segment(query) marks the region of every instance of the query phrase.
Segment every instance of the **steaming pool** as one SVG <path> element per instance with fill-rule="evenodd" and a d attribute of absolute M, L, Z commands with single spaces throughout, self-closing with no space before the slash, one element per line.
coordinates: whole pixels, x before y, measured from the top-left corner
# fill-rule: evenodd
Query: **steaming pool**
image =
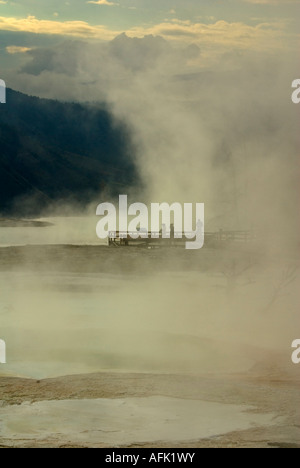
<path fill-rule="evenodd" d="M 243 371 L 253 366 L 253 360 L 241 355 L 239 343 L 236 348 L 231 344 L 227 351 L 218 343 L 222 336 L 222 329 L 215 327 L 215 319 L 207 308 L 207 314 L 198 312 L 198 296 L 191 297 L 189 289 L 180 298 L 172 296 L 174 288 L 179 289 L 182 283 L 182 278 L 163 278 L 165 286 L 161 287 L 162 278 L 149 279 L 129 278 L 105 274 L 71 274 L 66 272 L 38 274 L 17 272 L 0 272 L 0 302 L 1 338 L 5 340 L 7 348 L 7 364 L 0 367 L 0 373 L 39 379 L 66 375 L 107 371 L 152 372 L 210 372 Z M 186 310 L 186 300 L 190 300 L 189 311 Z M 226 320 L 220 309 L 220 320 Z"/>
<path fill-rule="evenodd" d="M 33 404 L 25 403 L 19 406 L 1 408 L 0 436 L 13 441 L 17 439 L 28 440 L 52 440 L 52 436 L 75 443 L 102 444 L 114 446 L 127 445 L 134 443 L 153 442 L 162 440 L 166 442 L 194 440 L 216 436 L 234 431 L 240 431 L 259 426 L 271 426 L 275 424 L 274 414 L 258 414 L 250 412 L 251 408 L 246 406 L 162 397 L 157 396 L 145 398 L 112 399 L 48 401 L 38 402 Z"/>
<path fill-rule="evenodd" d="M 6 342 L 7 365 L 0 365 L 0 375 L 22 376 L 39 379 L 59 376 L 107 371 L 158 373 L 197 373 L 248 372 L 267 347 L 272 350 L 274 345 L 274 336 L 278 336 L 285 346 L 289 338 L 281 335 L 286 324 L 286 314 L 279 313 L 276 320 L 270 321 L 269 316 L 261 312 L 272 296 L 273 286 L 268 272 L 258 282 L 252 273 L 242 278 L 232 297 L 228 295 L 228 282 L 223 274 L 214 275 L 199 271 L 182 271 L 175 266 L 173 270 L 162 272 L 157 269 L 147 275 L 141 274 L 148 257 L 133 249 L 96 252 L 96 265 L 103 263 L 105 267 L 90 271 L 85 248 L 70 251 L 62 246 L 56 249 L 53 269 L 48 271 L 49 263 L 45 262 L 40 272 L 35 258 L 34 268 L 30 270 L 31 248 L 20 249 L 20 262 L 24 254 L 27 267 L 14 263 L 11 269 L 0 271 L 0 338 Z M 63 244 L 67 241 L 85 245 L 96 238 L 94 218 L 55 218 L 46 220 L 56 225 L 45 228 L 0 228 L 0 245 L 24 245 L 30 239 L 32 243 L 49 244 Z M 133 257 L 141 270 L 128 272 L 128 265 Z M 70 269 L 74 251 L 80 266 L 78 271 Z M 116 267 L 120 266 L 118 274 L 113 268 L 106 272 L 106 266 L 113 260 Z M 293 314 L 290 321 L 292 331 L 298 322 L 298 315 Z M 13 249 L 8 254 L 7 262 L 16 255 Z M 63 263 L 66 255 L 70 263 Z M 277 310 L 282 311 L 280 302 Z M 291 293 L 288 300 L 294 300 Z"/>
<path fill-rule="evenodd" d="M 226 276 L 181 268 L 175 263 L 159 271 L 159 253 L 132 249 L 96 249 L 85 246 L 94 240 L 94 219 L 88 229 L 90 240 L 85 236 L 86 219 L 75 219 L 70 221 L 69 230 L 61 218 L 50 228 L 0 229 L 0 245 L 27 245 L 28 241 L 43 246 L 1 249 L 0 290 L 0 338 L 6 342 L 8 364 L 0 365 L 0 377 L 23 377 L 27 379 L 4 379 L 4 396 L 0 397 L 0 439 L 9 445 L 37 443 L 55 445 L 72 443 L 93 446 L 112 446 L 148 443 L 198 440 L 260 427 L 271 428 L 281 423 L 281 418 L 276 417 L 277 407 L 260 406 L 260 396 L 269 394 L 259 387 L 257 400 L 250 398 L 252 387 L 246 382 L 237 390 L 235 380 L 229 384 L 225 378 L 250 370 L 265 352 L 266 338 L 270 338 L 269 350 L 274 348 L 274 336 L 279 336 L 285 344 L 286 339 L 282 334 L 286 321 L 286 314 L 278 314 L 276 321 L 261 312 L 273 289 L 268 270 L 263 277 L 263 295 L 260 282 L 247 271 L 230 296 Z M 68 248 L 64 243 L 72 243 L 84 246 Z M 218 377 L 205 384 L 206 375 Z M 210 251 L 201 260 L 211 262 Z M 200 380 L 189 380 L 195 374 Z M 59 381 L 50 379 L 61 376 Z M 284 389 L 282 398 L 287 398 Z"/>

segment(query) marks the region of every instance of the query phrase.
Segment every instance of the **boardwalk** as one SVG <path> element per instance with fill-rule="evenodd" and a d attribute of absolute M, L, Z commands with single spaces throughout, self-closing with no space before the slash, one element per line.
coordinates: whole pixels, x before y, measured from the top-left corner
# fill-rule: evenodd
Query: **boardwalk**
<path fill-rule="evenodd" d="M 192 240 L 181 233 L 176 232 L 169 238 L 163 238 L 161 233 L 141 232 L 118 231 L 114 232 L 109 232 L 108 245 L 113 245 L 118 247 L 122 246 L 139 245 L 159 247 L 168 246 L 184 246 L 185 242 Z M 228 231 L 220 230 L 216 232 L 205 232 L 205 245 L 213 245 L 234 242 L 238 242 L 242 243 L 255 241 L 257 238 L 257 233 L 254 231 Z"/>

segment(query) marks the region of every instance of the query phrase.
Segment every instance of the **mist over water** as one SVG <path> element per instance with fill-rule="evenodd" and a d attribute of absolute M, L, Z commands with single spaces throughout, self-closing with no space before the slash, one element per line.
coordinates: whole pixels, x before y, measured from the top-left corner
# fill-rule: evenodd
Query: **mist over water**
<path fill-rule="evenodd" d="M 0 228 L 0 247 L 35 245 L 69 245 L 103 245 L 107 244 L 96 237 L 96 218 L 91 216 L 56 217 L 40 218 L 36 221 L 49 224 L 48 226 L 39 228 L 27 226 L 29 227 L 20 226 Z"/>
<path fill-rule="evenodd" d="M 184 60 L 184 54 L 163 45 L 159 55 L 150 65 L 137 66 L 134 54 L 121 58 L 127 39 L 123 37 L 109 47 L 79 44 L 68 62 L 68 44 L 60 52 L 50 72 L 41 59 L 42 50 L 33 54 L 34 77 L 29 67 L 11 80 L 13 87 L 23 86 L 28 92 L 55 99 L 105 102 L 117 121 L 125 121 L 134 144 L 134 160 L 144 183 L 144 190 L 129 193 L 133 201 L 160 202 L 204 202 L 206 209 L 206 229 L 210 231 L 255 229 L 258 233 L 258 243 L 242 247 L 232 244 L 225 249 L 205 249 L 194 254 L 172 250 L 142 251 L 138 249 L 99 251 L 98 256 L 86 250 L 71 251 L 66 248 L 58 249 L 53 257 L 39 250 L 39 262 L 35 250 L 11 251 L 11 260 L 16 255 L 19 260 L 11 265 L 7 262 L 9 272 L 1 271 L 1 337 L 7 341 L 8 361 L 5 372 L 40 377 L 113 369 L 122 371 L 211 373 L 247 371 L 264 359 L 276 367 L 279 361 L 285 372 L 290 368 L 290 347 L 298 326 L 299 280 L 298 266 L 299 244 L 299 155 L 298 108 L 291 103 L 291 83 L 298 69 L 289 56 L 251 55 L 244 54 L 219 57 L 218 62 L 208 64 L 200 55 L 192 60 Z M 0 245 L 57 244 L 100 245 L 95 234 L 97 218 L 55 218 L 53 227 L 20 231 L 16 228 L 1 230 Z M 98 204 L 107 201 L 103 193 L 94 201 L 94 214 Z M 59 68 L 62 53 L 66 59 L 63 74 Z M 156 39 L 152 37 L 147 47 L 157 47 Z"/>
<path fill-rule="evenodd" d="M 87 247 L 43 247 L 5 249 L 16 262 L 8 271 L 1 271 L 1 291 L 0 298 L 1 336 L 7 343 L 7 364 L 2 372 L 36 378 L 111 370 L 127 372 L 202 373 L 244 372 L 251 370 L 257 363 L 266 361 L 273 368 L 291 369 L 290 348 L 298 322 L 297 304 L 299 276 L 290 260 L 281 264 L 268 262 L 268 266 L 257 264 L 253 255 L 228 253 L 208 249 L 192 256 L 184 250 L 156 250 L 94 248 L 90 253 Z"/>

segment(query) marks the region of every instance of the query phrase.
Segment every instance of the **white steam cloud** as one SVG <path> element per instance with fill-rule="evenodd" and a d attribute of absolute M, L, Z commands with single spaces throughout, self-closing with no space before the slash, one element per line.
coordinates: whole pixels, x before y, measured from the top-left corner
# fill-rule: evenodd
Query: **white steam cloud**
<path fill-rule="evenodd" d="M 222 348 L 218 370 L 222 367 L 224 348 L 230 365 L 237 350 L 247 346 L 290 348 L 297 319 L 297 269 L 294 263 L 299 250 L 299 108 L 291 100 L 291 84 L 298 74 L 298 66 L 289 55 L 239 53 L 235 51 L 220 56 L 217 63 L 204 56 L 196 45 L 176 49 L 161 38 L 130 39 L 123 35 L 108 43 L 99 45 L 68 41 L 59 48 L 44 50 L 35 49 L 29 52 L 30 60 L 20 73 L 8 80 L 12 88 L 50 98 L 68 100 L 106 102 L 117 120 L 124 121 L 130 130 L 135 150 L 134 158 L 145 186 L 144 192 L 136 194 L 136 201 L 157 202 L 206 203 L 206 229 L 214 231 L 220 229 L 257 229 L 264 249 L 246 255 L 245 265 L 238 251 L 212 269 L 223 253 L 213 252 L 202 273 L 174 280 L 159 277 L 120 287 L 118 292 L 97 296 L 95 301 L 107 319 L 98 324 L 98 309 L 91 305 L 98 327 L 87 327 L 87 341 L 91 328 L 104 330 L 101 343 L 110 355 L 116 349 L 124 356 L 126 369 L 141 356 L 137 368 L 157 369 L 163 357 L 162 369 L 178 369 L 168 364 L 175 359 L 184 368 L 211 370 L 209 358 L 213 353 L 210 348 L 201 354 L 197 345 L 187 344 L 192 334 L 205 340 L 209 337 Z M 53 295 L 53 303 L 45 301 L 45 313 L 63 330 L 65 326 L 49 309 L 60 312 L 61 297 Z M 76 325 L 83 319 L 71 320 L 75 309 L 65 304 L 66 315 L 60 319 Z M 40 311 L 41 298 L 37 295 L 35 305 L 31 303 L 34 324 Z M 203 257 L 196 257 L 193 264 L 194 272 L 203 265 Z M 146 260 L 142 257 L 140 271 L 148 271 Z M 159 329 L 163 333 L 169 330 L 169 342 L 165 342 L 165 335 L 157 335 Z M 26 302 L 27 292 L 21 291 L 22 304 Z M 179 259 L 170 260 L 170 271 Z M 105 201 L 99 196 L 94 207 Z M 124 260 L 124 270 L 127 275 L 128 263 Z M 153 331 L 154 338 L 143 341 Z M 111 256 L 104 267 L 111 264 Z M 177 335 L 182 332 L 184 341 Z M 253 348 L 248 351 L 254 357 Z"/>
<path fill-rule="evenodd" d="M 97 101 L 107 102 L 116 118 L 125 121 L 130 129 L 135 145 L 135 160 L 146 187 L 143 197 L 149 202 L 205 202 L 207 220 L 211 229 L 238 229 L 261 228 L 267 236 L 280 233 L 282 242 L 298 236 L 299 216 L 296 207 L 298 196 L 298 107 L 291 102 L 291 84 L 297 73 L 297 66 L 288 55 L 277 57 L 271 54 L 253 55 L 235 51 L 225 54 L 215 63 L 201 56 L 201 50 L 194 44 L 177 50 L 162 38 L 149 36 L 142 39 L 132 39 L 123 34 L 110 43 L 97 45 L 80 42 L 66 42 L 60 48 L 35 50 L 29 52 L 31 59 L 19 75 L 11 79 L 12 86 L 33 94 L 64 100 Z"/>

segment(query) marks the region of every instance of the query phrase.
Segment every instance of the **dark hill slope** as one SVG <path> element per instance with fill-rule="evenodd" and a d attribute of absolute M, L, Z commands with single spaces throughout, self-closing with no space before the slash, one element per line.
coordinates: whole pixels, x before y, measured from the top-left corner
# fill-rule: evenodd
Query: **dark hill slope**
<path fill-rule="evenodd" d="M 108 111 L 98 106 L 64 103 L 31 97 L 8 89 L 7 94 L 7 104 L 0 106 L 0 213 L 11 213 L 23 198 L 35 200 L 29 211 L 38 211 L 54 201 L 62 199 L 71 199 L 81 203 L 89 202 L 100 190 L 106 189 L 113 194 L 125 192 L 127 187 L 137 183 L 137 178 L 133 162 L 129 135 L 125 127 L 115 124 Z"/>

